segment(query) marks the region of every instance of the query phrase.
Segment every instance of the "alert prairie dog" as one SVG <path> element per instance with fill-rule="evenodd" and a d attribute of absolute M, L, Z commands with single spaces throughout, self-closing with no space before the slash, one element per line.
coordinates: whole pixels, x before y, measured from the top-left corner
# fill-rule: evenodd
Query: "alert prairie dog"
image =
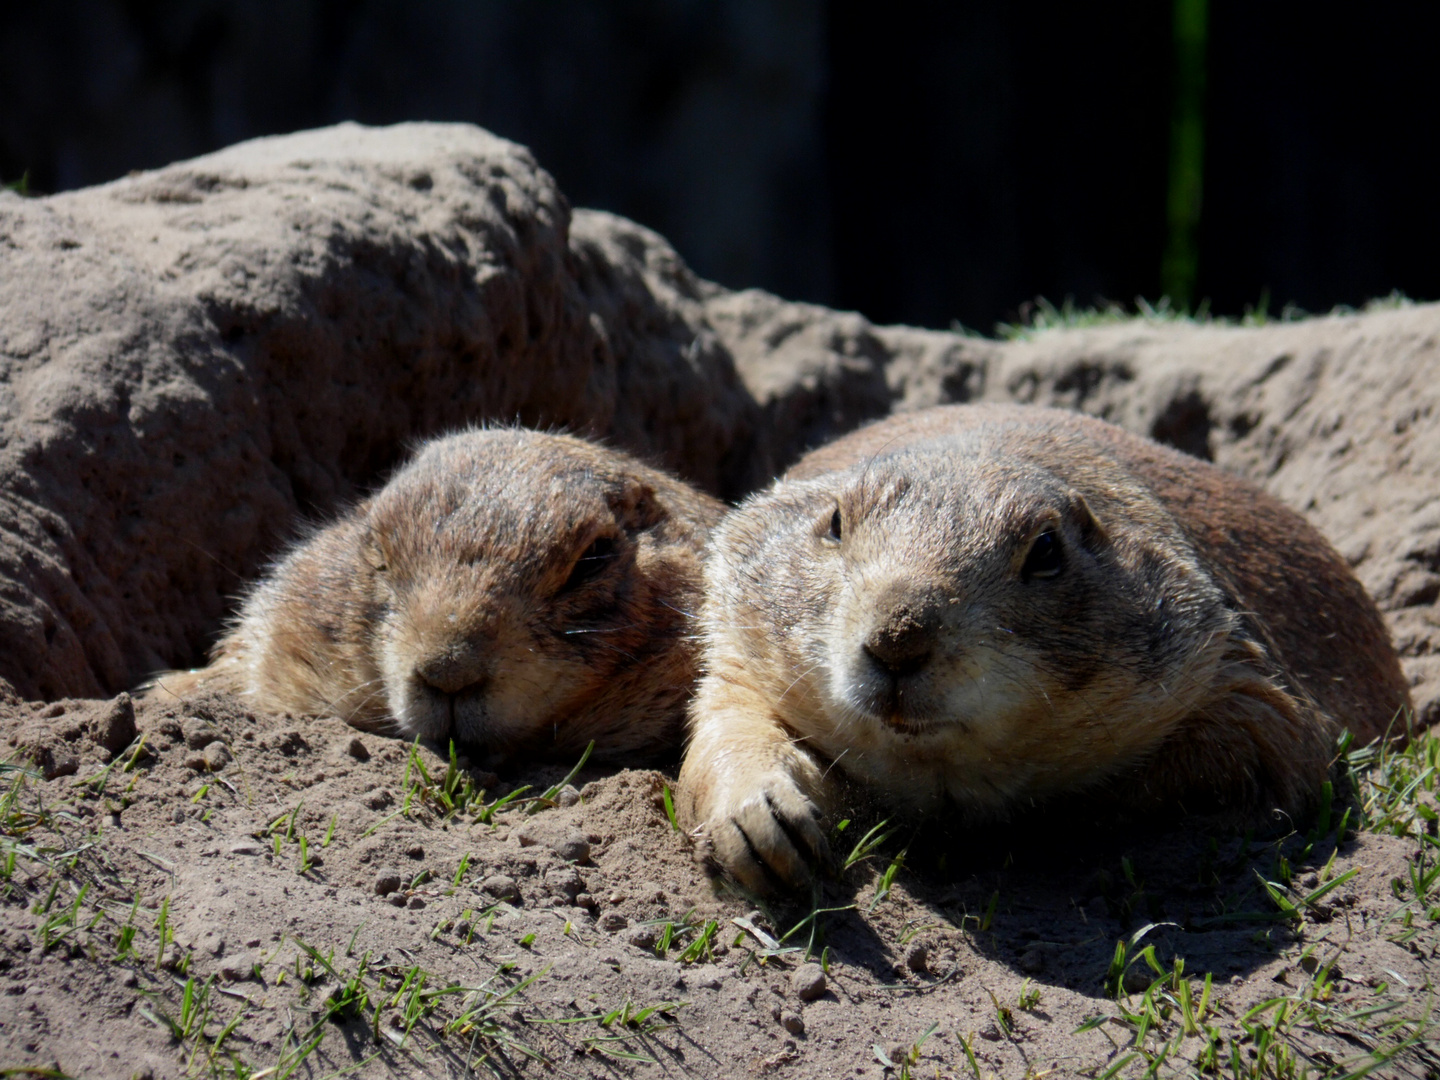
<path fill-rule="evenodd" d="M 702 544 L 724 509 L 720 502 L 631 457 L 572 436 L 490 427 L 432 440 L 375 495 L 297 545 L 250 592 L 205 669 L 159 675 L 149 693 L 183 696 L 207 689 L 234 691 L 265 711 L 339 715 L 356 727 L 403 737 L 454 741 L 501 752 L 521 747 L 570 752 L 595 741 L 597 755 L 678 747 L 685 706 L 694 684 L 696 652 L 690 618 L 700 602 Z"/>
<path fill-rule="evenodd" d="M 1086 416 L 1033 407 L 978 405 L 935 408 L 885 419 L 809 454 L 773 487 L 741 504 L 712 535 L 702 624 L 702 677 L 691 710 L 691 738 L 680 776 L 681 809 L 720 867 L 754 890 L 800 885 L 826 853 L 825 822 L 845 777 L 901 812 L 950 811 L 974 821 L 1063 794 L 1084 793 L 1136 808 L 1169 806 L 1255 818 L 1274 809 L 1300 815 L 1319 792 L 1342 726 L 1364 741 L 1378 735 L 1411 700 L 1380 614 L 1341 558 L 1304 519 L 1255 487 L 1212 466 Z"/>

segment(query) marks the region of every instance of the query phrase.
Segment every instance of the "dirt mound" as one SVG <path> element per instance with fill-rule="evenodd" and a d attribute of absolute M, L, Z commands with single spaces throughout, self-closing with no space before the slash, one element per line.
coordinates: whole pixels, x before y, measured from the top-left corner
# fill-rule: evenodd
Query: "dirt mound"
<path fill-rule="evenodd" d="M 1413 841 L 1381 831 L 1356 834 L 1335 817 L 1309 834 L 1264 844 L 1192 827 L 1177 835 L 1107 835 L 1080 819 L 990 831 L 947 847 L 943 838 L 894 836 L 805 904 L 761 909 L 710 884 L 664 809 L 669 772 L 522 766 L 495 773 L 400 742 L 356 733 L 337 720 L 254 715 L 229 698 L 215 697 L 139 710 L 137 739 L 117 754 L 114 714 L 134 717 L 129 700 L 9 707 L 5 723 L 25 761 L 67 762 L 50 781 L 13 771 L 0 778 L 5 861 L 0 890 L 0 1068 L 48 1067 L 71 1077 L 248 1075 L 263 1067 L 298 1076 L 637 1075 L 720 1077 L 743 1071 L 801 1076 L 971 1075 L 970 1054 L 985 1075 L 1086 1074 L 1120 1062 L 1133 1040 L 1152 1058 L 1170 1042 L 1176 1065 L 1252 1050 L 1238 1022 L 1276 1029 L 1275 1047 L 1322 1062 L 1354 1059 L 1358 1038 L 1389 1052 L 1410 1029 L 1386 1039 L 1353 1015 L 1374 1006 L 1388 1022 L 1416 1017 L 1435 937 L 1388 882 L 1406 882 Z M 1201 1012 L 1197 1035 L 1184 1031 L 1179 995 Z M 863 848 L 858 822 L 837 836 L 837 851 Z M 1256 873 L 1276 884 L 1293 918 L 1266 895 Z"/>

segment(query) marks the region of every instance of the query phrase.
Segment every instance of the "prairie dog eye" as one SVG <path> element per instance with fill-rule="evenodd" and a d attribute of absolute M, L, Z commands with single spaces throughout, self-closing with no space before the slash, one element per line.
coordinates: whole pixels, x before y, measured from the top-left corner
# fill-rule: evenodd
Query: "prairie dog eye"
<path fill-rule="evenodd" d="M 611 537 L 599 537 L 590 544 L 577 560 L 568 579 L 561 588 L 562 593 L 576 589 L 598 577 L 606 568 L 617 553 L 617 541 Z"/>
<path fill-rule="evenodd" d="M 843 524 L 841 512 L 837 505 L 830 520 L 828 536 L 831 540 L 838 542 L 842 539 L 843 531 Z"/>
<path fill-rule="evenodd" d="M 1062 572 L 1064 565 L 1062 545 L 1059 537 L 1054 530 L 1048 529 L 1039 534 L 1032 542 L 1021 570 L 1022 580 L 1029 580 L 1054 578 Z"/>

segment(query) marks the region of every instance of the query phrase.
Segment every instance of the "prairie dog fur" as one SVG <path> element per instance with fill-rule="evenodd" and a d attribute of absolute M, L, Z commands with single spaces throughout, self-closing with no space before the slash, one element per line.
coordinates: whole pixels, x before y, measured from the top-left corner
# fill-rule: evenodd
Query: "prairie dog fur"
<path fill-rule="evenodd" d="M 1082 791 L 1132 807 L 1173 806 L 1253 817 L 1274 809 L 1303 814 L 1326 776 L 1336 735 L 1346 726 L 1363 742 L 1380 734 L 1410 699 L 1384 623 L 1345 563 L 1307 521 L 1255 487 L 1210 465 L 1088 417 L 1034 406 L 945 406 L 891 417 L 810 453 L 774 486 L 738 507 L 714 534 L 706 574 L 701 681 L 691 709 L 691 741 L 680 776 L 681 808 L 719 865 L 751 889 L 801 885 L 827 850 L 823 822 L 836 803 L 838 773 L 904 812 L 952 811 L 970 819 L 1001 816 L 1022 802 Z"/>
<path fill-rule="evenodd" d="M 678 746 L 684 709 L 693 685 L 696 658 L 690 618 L 699 603 L 703 543 L 724 509 L 718 501 L 622 453 L 571 436 L 491 427 L 431 440 L 376 494 L 293 548 L 250 592 L 205 669 L 159 675 L 150 692 L 180 695 L 211 689 L 235 691 L 263 710 L 340 716 L 356 727 L 409 738 L 446 739 L 501 752 L 522 747 L 569 753 L 595 739 L 598 755 Z"/>

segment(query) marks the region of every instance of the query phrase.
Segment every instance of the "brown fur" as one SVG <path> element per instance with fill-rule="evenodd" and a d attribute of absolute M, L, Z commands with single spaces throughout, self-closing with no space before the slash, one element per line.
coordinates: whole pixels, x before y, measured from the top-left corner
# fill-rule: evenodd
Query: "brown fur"
<path fill-rule="evenodd" d="M 262 710 L 339 715 L 357 727 L 410 738 L 445 739 L 495 750 L 536 747 L 569 753 L 595 739 L 598 754 L 674 747 L 695 674 L 695 647 L 688 614 L 698 607 L 703 543 L 724 509 L 719 502 L 621 453 L 569 436 L 503 428 L 464 432 L 430 442 L 373 497 L 296 547 L 250 593 L 207 668 L 158 676 L 149 692 L 183 696 L 211 688 L 241 693 Z"/>
<path fill-rule="evenodd" d="M 702 678 L 691 713 L 691 743 L 681 774 L 682 808 L 721 866 L 751 888 L 806 880 L 809 861 L 826 855 L 822 820 L 835 805 L 838 774 L 859 782 L 894 806 L 922 813 L 951 806 L 970 817 L 1002 815 L 1021 803 L 1082 790 L 1135 807 L 1172 805 L 1252 817 L 1276 809 L 1301 815 L 1318 792 L 1342 726 L 1364 741 L 1376 737 L 1411 700 L 1379 613 L 1340 557 L 1306 521 L 1257 488 L 1212 466 L 1081 415 L 1021 406 L 955 406 L 904 414 L 872 425 L 810 454 L 773 488 L 745 503 L 717 529 L 708 566 Z"/>

